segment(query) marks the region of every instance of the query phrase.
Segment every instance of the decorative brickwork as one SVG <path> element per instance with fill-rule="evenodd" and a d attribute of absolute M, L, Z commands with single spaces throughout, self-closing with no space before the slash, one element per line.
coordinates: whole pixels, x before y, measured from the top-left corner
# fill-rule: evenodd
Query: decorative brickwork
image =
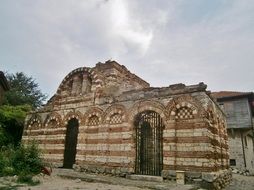
<path fill-rule="evenodd" d="M 130 110 L 129 109 L 130 117 L 129 122 L 133 123 L 135 118 L 135 116 L 144 111 L 148 110 L 157 112 L 163 120 L 165 122 L 167 120 L 166 115 L 166 111 L 164 105 L 157 101 L 151 101 L 147 100 L 145 101 L 140 101 L 136 102 Z"/>
<path fill-rule="evenodd" d="M 63 120 L 66 125 L 67 123 L 67 122 L 73 118 L 77 118 L 75 119 L 79 120 L 79 122 L 80 124 L 83 120 L 83 114 L 81 112 L 77 111 L 75 112 L 71 111 L 69 112 L 65 115 Z"/>
<path fill-rule="evenodd" d="M 28 129 L 31 130 L 37 129 L 41 128 L 42 124 L 42 120 L 40 116 L 38 115 L 33 115 L 28 122 Z"/>
<path fill-rule="evenodd" d="M 194 114 L 191 108 L 187 107 L 188 106 L 185 106 L 181 107 L 176 110 L 175 119 L 177 120 L 188 119 L 192 119 L 194 118 Z"/>
<path fill-rule="evenodd" d="M 167 107 L 167 111 L 170 118 L 170 119 L 175 120 L 173 119 L 179 120 L 188 119 L 192 119 L 200 117 L 202 114 L 200 113 L 204 112 L 204 109 L 199 101 L 195 100 L 194 98 L 188 95 L 183 95 L 185 96 L 179 96 L 174 98 L 168 103 Z"/>
<path fill-rule="evenodd" d="M 78 165 L 87 171 L 118 174 L 129 174 L 133 173 L 151 175 L 162 175 L 172 172 L 171 170 L 179 170 L 208 173 L 228 169 L 228 140 L 226 130 L 225 116 L 209 96 L 206 90 L 206 85 L 202 83 L 190 86 L 182 84 L 170 85 L 169 87 L 157 88 L 149 87 L 149 84 L 114 61 L 109 61 L 104 64 L 99 62 L 94 68 L 81 67 L 75 70 L 66 76 L 58 88 L 57 92 L 43 108 L 36 112 L 29 114 L 26 119 L 26 126 L 22 139 L 25 144 L 31 139 L 36 139 L 43 152 L 43 160 L 57 166 L 63 166 L 63 162 L 69 166 Z M 74 147 L 70 156 L 75 159 L 68 162 L 68 154 L 65 153 L 71 150 L 67 145 Z"/>
<path fill-rule="evenodd" d="M 96 126 L 100 124 L 101 124 L 103 112 L 103 110 L 100 110 L 102 109 L 95 107 L 93 107 L 89 109 L 84 115 L 85 125 L 90 126 Z"/>
<path fill-rule="evenodd" d="M 114 114 L 110 116 L 109 123 L 112 124 L 119 124 L 123 122 L 123 120 L 122 116 L 123 118 L 122 114 L 116 113 L 114 113 Z"/>
<path fill-rule="evenodd" d="M 127 121 L 128 118 L 126 110 L 124 106 L 122 105 L 115 104 L 117 105 L 113 105 L 108 108 L 107 109 L 105 112 L 104 118 L 104 122 L 106 123 L 113 124 L 120 124 L 126 121 Z"/>
<path fill-rule="evenodd" d="M 99 118 L 97 115 L 92 115 L 90 116 L 89 117 L 87 122 L 87 126 L 95 126 L 99 125 L 99 121 L 100 123 Z"/>
<path fill-rule="evenodd" d="M 50 113 L 45 120 L 45 124 L 43 125 L 47 128 L 48 127 L 54 127 L 61 126 L 62 124 L 62 122 L 61 115 L 56 112 L 52 112 L 54 113 Z M 52 122 L 54 122 L 54 125 L 52 125 Z"/>

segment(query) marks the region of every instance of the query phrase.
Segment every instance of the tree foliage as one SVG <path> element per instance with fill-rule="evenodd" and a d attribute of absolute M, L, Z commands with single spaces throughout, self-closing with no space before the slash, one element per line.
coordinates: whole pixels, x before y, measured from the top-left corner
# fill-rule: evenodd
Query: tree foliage
<path fill-rule="evenodd" d="M 18 145 L 21 139 L 23 130 L 24 121 L 27 113 L 33 109 L 37 108 L 42 105 L 43 101 L 46 99 L 46 95 L 41 92 L 38 85 L 32 77 L 29 77 L 22 72 L 18 72 L 14 74 L 5 74 L 10 86 L 10 90 L 5 93 L 4 98 L 4 105 L 0 107 L 0 147 L 4 145 L 4 146 L 8 144 L 12 144 L 16 146 Z"/>
<path fill-rule="evenodd" d="M 20 141 L 22 136 L 23 128 L 24 123 L 27 112 L 31 110 L 31 106 L 29 105 L 22 105 L 16 106 L 4 105 L 0 107 L 0 147 L 5 145 L 10 144 L 18 145 Z"/>
<path fill-rule="evenodd" d="M 39 86 L 32 77 L 29 77 L 22 72 L 18 72 L 14 74 L 9 74 L 7 73 L 6 77 L 10 85 L 10 90 L 7 92 L 5 94 L 4 104 L 13 105 L 13 106 L 26 104 L 31 105 L 33 109 L 41 106 L 47 97 L 45 94 L 43 94 L 39 88 Z"/>

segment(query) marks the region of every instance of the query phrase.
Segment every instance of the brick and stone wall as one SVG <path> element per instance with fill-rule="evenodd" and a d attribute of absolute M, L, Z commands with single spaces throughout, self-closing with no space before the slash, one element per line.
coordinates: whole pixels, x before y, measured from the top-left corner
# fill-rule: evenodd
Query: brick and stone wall
<path fill-rule="evenodd" d="M 249 170 L 249 171 L 253 176 L 254 174 L 254 161 L 253 148 L 252 135 L 252 131 L 253 130 L 249 129 L 244 130 L 240 129 L 229 130 L 231 129 L 228 130 L 229 142 L 229 148 L 231 163 L 231 167 L 237 169 L 241 171 Z"/>
<path fill-rule="evenodd" d="M 10 89 L 8 88 L 10 88 L 6 78 L 3 72 L 1 70 L 0 73 L 0 105 L 2 104 L 4 96 L 4 93 Z"/>
<path fill-rule="evenodd" d="M 26 119 L 26 127 L 23 134 L 23 142 L 26 143 L 33 139 L 37 141 L 43 153 L 44 160 L 56 166 L 63 166 L 67 123 L 74 117 L 79 121 L 75 165 L 87 171 L 118 174 L 128 174 L 135 173 L 135 164 L 137 156 L 137 132 L 135 122 L 137 115 L 146 111 L 152 111 L 159 114 L 163 124 L 162 136 L 160 140 L 162 145 L 162 168 L 161 175 L 166 178 L 177 170 L 182 170 L 187 172 L 210 173 L 228 169 L 228 141 L 226 129 L 225 117 L 222 112 L 210 97 L 203 82 L 197 85 L 187 86 L 183 84 L 172 85 L 168 87 L 158 88 L 149 87 L 149 84 L 130 72 L 123 66 L 109 61 L 104 64 L 100 63 L 93 68 L 80 68 L 73 71 L 64 79 L 56 93 L 50 100 L 45 107 L 28 115 Z"/>

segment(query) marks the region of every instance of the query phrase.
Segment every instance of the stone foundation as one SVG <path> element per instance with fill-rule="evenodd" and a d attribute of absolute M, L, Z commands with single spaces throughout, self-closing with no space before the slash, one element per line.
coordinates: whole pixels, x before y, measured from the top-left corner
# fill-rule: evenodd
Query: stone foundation
<path fill-rule="evenodd" d="M 232 180 L 232 174 L 231 170 L 222 170 L 218 172 L 208 173 L 202 173 L 202 182 L 201 187 L 205 188 L 209 190 L 218 190 L 222 189 L 228 185 L 229 185 Z"/>
<path fill-rule="evenodd" d="M 128 168 L 114 167 L 101 166 L 91 165 L 84 165 L 80 166 L 76 165 L 74 166 L 74 170 L 79 171 L 81 171 L 89 173 L 103 174 L 107 174 L 117 176 L 124 177 L 128 175 L 134 174 L 134 173 L 133 169 Z"/>
<path fill-rule="evenodd" d="M 232 179 L 232 173 L 230 169 L 226 170 L 221 170 L 217 172 L 185 172 L 185 179 L 186 183 L 194 183 L 199 185 L 199 186 L 208 190 L 219 190 L 229 185 Z M 172 180 L 176 180 L 176 171 L 174 170 L 163 170 L 162 175 L 163 178 L 165 179 Z"/>

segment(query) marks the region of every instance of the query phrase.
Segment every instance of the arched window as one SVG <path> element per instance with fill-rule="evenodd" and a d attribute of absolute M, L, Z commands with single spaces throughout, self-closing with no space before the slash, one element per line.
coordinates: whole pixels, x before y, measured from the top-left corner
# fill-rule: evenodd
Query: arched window
<path fill-rule="evenodd" d="M 89 126 L 94 126 L 99 125 L 99 117 L 95 115 L 93 115 L 89 117 L 87 124 Z"/>
<path fill-rule="evenodd" d="M 180 120 L 188 119 L 192 119 L 194 118 L 192 109 L 186 106 L 182 107 L 181 107 L 176 110 L 176 112 L 175 119 Z"/>
<path fill-rule="evenodd" d="M 56 128 L 58 126 L 58 122 L 54 119 L 51 119 L 48 123 L 48 128 Z"/>
<path fill-rule="evenodd" d="M 111 124 L 119 124 L 123 122 L 122 117 L 122 115 L 118 113 L 115 113 L 111 115 L 109 122 Z"/>

